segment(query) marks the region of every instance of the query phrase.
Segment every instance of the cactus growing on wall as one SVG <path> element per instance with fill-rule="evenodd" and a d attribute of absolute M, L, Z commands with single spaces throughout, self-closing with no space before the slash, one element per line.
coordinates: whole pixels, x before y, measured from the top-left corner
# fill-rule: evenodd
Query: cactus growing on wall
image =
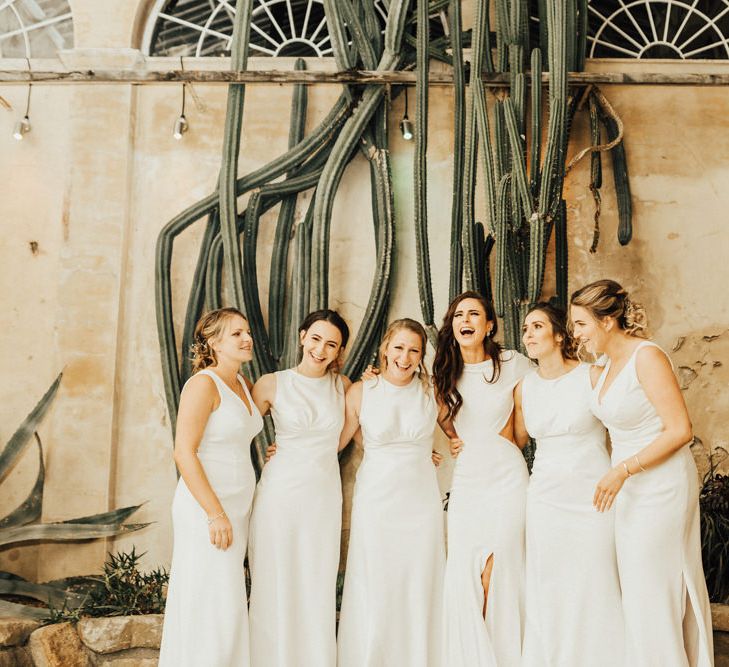
<path fill-rule="evenodd" d="M 546 247 L 555 229 L 557 301 L 566 302 L 567 270 L 567 222 L 562 190 L 570 128 L 582 91 L 568 86 L 568 72 L 584 68 L 587 0 L 475 1 L 474 29 L 462 32 L 460 0 L 390 0 L 383 29 L 373 0 L 323 0 L 328 29 L 338 70 L 416 70 L 416 141 L 414 154 L 415 244 L 422 317 L 431 335 L 435 330 L 427 219 L 427 138 L 429 61 L 434 58 L 452 65 L 454 76 L 454 165 L 449 296 L 467 287 L 493 297 L 503 319 L 506 345 L 518 346 L 520 321 L 527 306 L 539 299 L 546 271 Z M 157 247 L 157 319 L 168 408 L 174 424 L 181 385 L 191 372 L 187 354 L 195 322 L 205 308 L 219 307 L 224 297 L 247 313 L 256 343 L 252 377 L 295 363 L 297 325 L 309 309 L 329 306 L 330 232 L 334 199 L 344 171 L 354 156 L 361 152 L 369 163 L 376 260 L 371 292 L 361 324 L 349 351 L 344 372 L 356 378 L 372 358 L 387 318 L 395 249 L 395 218 L 387 125 L 388 96 L 386 86 L 377 83 L 345 87 L 327 117 L 305 137 L 306 94 L 302 84 L 293 86 L 288 151 L 252 173 L 238 177 L 238 158 L 244 115 L 244 84 L 230 84 L 218 190 L 176 216 L 161 232 Z M 187 306 L 179 359 L 173 323 L 170 271 L 174 238 L 194 223 L 205 226 Z M 260 256 L 257 240 L 262 213 L 280 204 L 271 261 L 267 323 L 260 303 L 256 269 Z M 252 0 L 238 0 L 231 63 L 234 70 L 245 70 Z M 303 220 L 296 225 L 293 215 L 298 194 L 312 188 L 315 194 Z M 538 7 L 540 25 L 538 41 L 530 48 L 529 7 Z M 494 72 L 508 73 L 509 86 L 489 89 L 482 76 Z M 435 16 L 448 21 L 447 37 L 430 38 L 430 20 Z M 621 241 L 629 237 L 629 195 L 621 204 Z M 485 190 L 485 220 L 477 222 L 474 201 L 478 186 Z M 611 139 L 617 132 L 610 115 L 598 113 Z M 542 70 L 549 71 L 548 104 L 543 101 Z M 250 193 L 244 211 L 237 204 L 244 193 Z M 470 64 L 464 59 L 464 44 L 471 47 Z M 627 172 L 621 172 L 615 183 L 627 184 Z M 480 159 L 482 179 L 476 182 Z M 261 439 L 256 453 L 261 464 Z"/>

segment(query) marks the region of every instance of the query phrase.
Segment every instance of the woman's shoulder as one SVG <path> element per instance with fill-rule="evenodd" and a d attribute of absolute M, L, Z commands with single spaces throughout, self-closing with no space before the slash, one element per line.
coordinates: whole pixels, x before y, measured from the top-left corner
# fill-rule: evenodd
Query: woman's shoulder
<path fill-rule="evenodd" d="M 535 368 L 531 361 L 519 351 L 511 349 L 505 349 L 501 351 L 500 358 L 502 363 L 502 367 L 512 369 L 514 373 L 522 377 Z"/>

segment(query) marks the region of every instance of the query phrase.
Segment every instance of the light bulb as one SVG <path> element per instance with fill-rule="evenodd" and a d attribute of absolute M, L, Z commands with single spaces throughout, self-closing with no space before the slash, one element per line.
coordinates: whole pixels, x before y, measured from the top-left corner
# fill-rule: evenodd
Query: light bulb
<path fill-rule="evenodd" d="M 16 124 L 14 129 L 13 136 L 16 140 L 21 141 L 26 133 L 28 133 L 31 129 L 31 124 L 27 115 L 20 119 Z"/>
<path fill-rule="evenodd" d="M 173 137 L 177 140 L 181 139 L 183 135 L 189 129 L 188 123 L 184 114 L 181 114 L 175 122 L 173 133 Z"/>
<path fill-rule="evenodd" d="M 403 117 L 400 123 L 400 129 L 404 140 L 409 141 L 413 139 L 413 126 L 407 115 Z"/>

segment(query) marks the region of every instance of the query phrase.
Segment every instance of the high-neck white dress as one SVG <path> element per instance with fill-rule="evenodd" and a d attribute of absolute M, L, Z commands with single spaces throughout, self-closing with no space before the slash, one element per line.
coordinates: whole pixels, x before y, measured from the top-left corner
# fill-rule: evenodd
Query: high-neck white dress
<path fill-rule="evenodd" d="M 527 431 L 536 441 L 536 453 L 527 495 L 526 526 L 526 624 L 522 667 L 622 667 L 624 658 L 623 624 L 614 539 L 614 509 L 604 513 L 595 512 L 592 502 L 597 483 L 611 467 L 604 426 L 590 411 L 591 384 L 589 364 L 581 364 L 556 379 L 544 379 L 534 369 L 522 381 L 522 408 Z"/>
<path fill-rule="evenodd" d="M 699 481 L 695 463 L 687 443 L 665 461 L 627 479 L 615 500 L 615 528 L 617 559 L 622 595 L 625 626 L 627 667 L 708 667 L 713 664 L 713 641 L 709 600 L 703 572 L 700 540 Z M 592 393 L 591 410 L 607 427 L 611 436 L 613 465 L 632 457 L 658 437 L 663 429 L 663 423 L 641 386 L 636 372 L 636 358 L 641 349 L 654 343 L 643 340 L 603 394 L 602 390 L 610 365 L 608 361 Z"/>
<path fill-rule="evenodd" d="M 210 543 L 206 513 L 192 495 L 181 477 L 178 483 L 172 506 L 174 541 L 159 662 L 160 667 L 246 667 L 250 666 L 248 613 L 244 569 L 250 511 L 256 481 L 250 454 L 251 441 L 262 428 L 262 419 L 251 397 L 243 378 L 238 377 L 251 409 L 250 413 L 242 400 L 210 368 L 198 372 L 213 378 L 220 395 L 220 405 L 209 417 L 198 450 L 198 458 L 232 525 L 233 543 L 226 551 L 220 550 Z"/>
<path fill-rule="evenodd" d="M 444 590 L 445 664 L 449 667 L 516 667 L 520 664 L 523 624 L 524 567 L 524 527 L 528 470 L 522 453 L 516 445 L 499 434 L 508 422 L 514 407 L 513 388 L 531 367 L 528 359 L 516 351 L 503 351 L 499 380 L 490 384 L 493 366 L 491 360 L 475 364 L 466 364 L 457 386 L 464 402 L 454 421 L 454 428 L 465 445 L 456 460 L 448 508 L 448 552 Z M 491 554 L 493 559 L 486 618 L 483 614 L 484 593 L 481 578 L 482 572 Z"/>
<path fill-rule="evenodd" d="M 381 377 L 364 383 L 360 416 L 364 445 L 364 458 L 358 470 L 354 489 L 349 547 L 338 638 L 338 667 L 439 667 L 441 663 L 441 621 L 443 572 L 445 561 L 444 525 L 441 499 L 431 455 L 437 412 L 432 390 L 425 391 L 417 376 L 405 387 L 396 386 Z"/>
<path fill-rule="evenodd" d="M 336 660 L 336 585 L 340 551 L 342 492 L 337 454 L 339 437 L 344 421 L 344 388 L 340 375 L 329 373 L 320 378 L 310 378 L 290 369 L 275 373 L 276 391 L 271 411 L 274 422 L 277 452 L 265 466 L 255 495 L 251 523 L 249 555 L 252 582 L 250 608 L 251 654 L 253 667 L 334 667 Z"/>

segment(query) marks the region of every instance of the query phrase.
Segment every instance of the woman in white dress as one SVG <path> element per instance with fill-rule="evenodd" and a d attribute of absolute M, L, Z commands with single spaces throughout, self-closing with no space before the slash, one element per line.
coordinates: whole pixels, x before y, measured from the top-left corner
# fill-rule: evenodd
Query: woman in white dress
<path fill-rule="evenodd" d="M 423 360 L 427 338 L 422 326 L 409 318 L 390 323 L 380 347 L 380 376 L 355 383 L 347 393 L 345 426 L 340 443 L 345 446 L 353 436 L 364 444 L 364 458 L 358 470 L 354 489 L 350 536 L 338 638 L 338 667 L 435 667 L 441 665 L 441 598 L 445 552 L 442 504 L 431 456 L 437 409 Z"/>
<path fill-rule="evenodd" d="M 614 512 L 596 513 L 592 504 L 595 486 L 610 467 L 605 428 L 590 410 L 590 365 L 577 361 L 572 339 L 567 330 L 565 312 L 549 304 L 540 302 L 530 309 L 523 323 L 523 341 L 529 357 L 538 363 L 538 367 L 526 375 L 515 390 L 515 434 L 518 443 L 525 444 L 529 436 L 536 439 L 536 453 L 527 494 L 526 525 L 526 624 L 522 666 L 530 667 L 622 667 L 624 651 L 622 612 L 614 542 Z"/>
<path fill-rule="evenodd" d="M 238 373 L 241 363 L 252 360 L 252 342 L 248 322 L 240 312 L 230 307 L 204 314 L 196 326 L 193 345 L 195 374 L 186 383 L 181 394 L 176 430 L 174 458 L 181 475 L 172 504 L 174 543 L 159 663 L 163 667 L 248 667 L 250 663 L 248 623 L 244 567 L 248 536 L 248 522 L 255 484 L 255 476 L 250 455 L 250 443 L 262 427 L 262 419 L 251 397 L 249 381 Z"/>
<path fill-rule="evenodd" d="M 275 454 L 264 467 L 254 500 L 250 534 L 249 559 L 252 580 L 250 607 L 251 653 L 254 667 L 334 667 L 336 660 L 336 585 L 340 551 L 342 491 L 337 454 L 344 417 L 345 392 L 351 382 L 337 372 L 339 357 L 349 338 L 349 329 L 339 314 L 331 310 L 319 310 L 308 315 L 299 328 L 301 360 L 297 367 L 262 376 L 253 388 L 253 397 L 262 415 L 271 412 L 275 427 L 276 448 L 269 448 L 269 455 Z"/>
<path fill-rule="evenodd" d="M 605 368 L 593 367 L 591 410 L 608 428 L 612 442 L 612 467 L 597 483 L 593 502 L 599 511 L 607 511 L 615 502 L 615 528 L 617 559 L 625 623 L 627 667 L 658 665 L 662 667 L 707 667 L 713 664 L 711 616 L 701 557 L 697 470 L 689 448 L 692 430 L 686 407 L 667 355 L 656 344 L 644 339 L 645 315 L 643 308 L 632 300 L 619 284 L 611 280 L 601 280 L 583 287 L 572 295 L 570 314 L 576 336 L 590 353 L 603 354 L 607 361 Z"/>
<path fill-rule="evenodd" d="M 444 589 L 445 664 L 449 667 L 516 667 L 520 663 L 523 627 L 524 529 L 528 471 L 523 455 L 513 441 L 513 393 L 515 386 L 531 367 L 527 358 L 515 351 L 504 351 L 494 339 L 497 324 L 493 306 L 476 292 L 465 292 L 451 302 L 438 335 L 438 343 L 433 367 L 436 395 L 441 406 L 441 422 L 447 433 L 460 439 L 452 441 L 451 453 L 457 456 L 448 506 L 448 552 Z"/>

